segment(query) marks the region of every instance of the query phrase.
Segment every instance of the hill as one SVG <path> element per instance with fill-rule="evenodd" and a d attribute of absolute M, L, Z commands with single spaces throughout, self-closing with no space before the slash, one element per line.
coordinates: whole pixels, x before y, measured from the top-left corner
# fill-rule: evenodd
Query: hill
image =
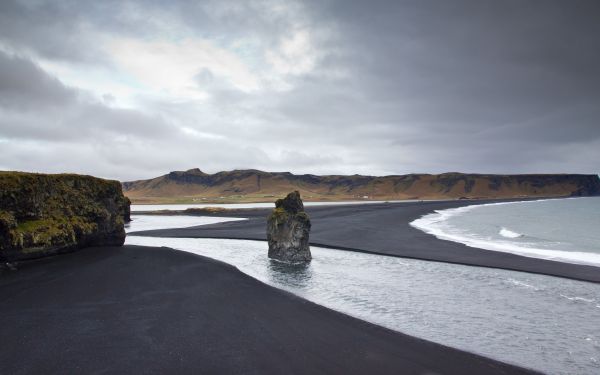
<path fill-rule="evenodd" d="M 514 175 L 470 174 L 457 173 L 392 175 L 388 176 L 336 175 L 317 176 L 309 174 L 297 175 L 287 172 L 267 172 L 256 170 L 237 170 L 208 174 L 197 168 L 185 171 L 175 171 L 153 179 L 122 182 L 124 193 L 135 203 L 181 203 L 248 202 L 273 201 L 275 197 L 281 197 L 293 190 L 299 190 L 307 201 L 364 200 L 441 199 L 480 198 L 553 197 L 600 195 L 600 180 L 597 175 L 565 174 L 536 174 Z"/>

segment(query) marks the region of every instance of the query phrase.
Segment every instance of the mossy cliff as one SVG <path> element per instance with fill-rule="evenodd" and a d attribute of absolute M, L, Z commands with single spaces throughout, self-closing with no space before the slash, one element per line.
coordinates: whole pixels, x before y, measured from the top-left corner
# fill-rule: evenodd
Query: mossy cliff
<path fill-rule="evenodd" d="M 54 175 L 0 171 L 0 261 L 8 261 L 40 257 L 75 250 L 83 247 L 104 245 L 119 246 L 123 244 L 125 239 L 124 222 L 129 220 L 130 200 L 123 195 L 121 185 L 118 181 L 111 181 L 88 176 L 69 174 L 58 174 Z"/>

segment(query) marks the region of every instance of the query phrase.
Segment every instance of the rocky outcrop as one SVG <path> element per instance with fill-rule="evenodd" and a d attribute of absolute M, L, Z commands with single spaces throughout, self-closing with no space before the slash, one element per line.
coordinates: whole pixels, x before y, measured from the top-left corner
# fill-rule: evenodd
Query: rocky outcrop
<path fill-rule="evenodd" d="M 121 246 L 125 239 L 124 222 L 129 220 L 129 212 L 130 200 L 123 195 L 121 185 L 118 181 L 105 180 L 89 176 L 66 174 L 49 175 L 18 172 L 0 172 L 0 261 L 9 261 L 41 257 L 74 250 L 88 246 Z"/>
<path fill-rule="evenodd" d="M 304 262 L 312 260 L 309 244 L 309 234 L 311 227 L 311 223 L 309 217 L 304 211 L 304 207 L 298 191 L 291 192 L 283 199 L 276 200 L 276 207 L 268 218 L 267 225 L 267 237 L 269 246 L 268 257 L 274 259 L 287 262 Z"/>

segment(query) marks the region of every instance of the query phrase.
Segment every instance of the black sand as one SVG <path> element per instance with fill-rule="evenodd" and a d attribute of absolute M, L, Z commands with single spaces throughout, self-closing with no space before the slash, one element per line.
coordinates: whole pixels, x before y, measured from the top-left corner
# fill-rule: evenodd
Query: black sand
<path fill-rule="evenodd" d="M 0 276 L 0 335 L 2 346 L 0 353 L 0 374 L 72 374 L 76 373 L 129 374 L 147 373 L 314 374 L 520 374 L 529 371 L 397 333 L 327 309 L 261 283 L 222 263 L 199 256 L 164 248 L 126 246 L 122 248 L 90 248 L 79 252 L 41 260 L 22 265 L 18 271 L 6 272 Z"/>
<path fill-rule="evenodd" d="M 443 201 L 438 202 L 404 203 L 391 203 L 337 206 L 312 206 L 305 207 L 314 225 L 309 239 L 312 245 L 395 256 L 514 270 L 562 277 L 593 282 L 600 282 L 600 267 L 571 264 L 473 248 L 454 242 L 440 240 L 408 225 L 412 221 L 435 210 L 458 207 L 471 204 L 486 203 L 490 201 Z M 182 229 L 172 229 L 137 232 L 136 235 L 168 237 L 247 239 L 256 240 L 266 240 L 266 217 L 270 209 L 255 209 L 253 210 L 237 210 L 210 216 L 222 216 L 247 217 L 251 220 L 216 224 Z"/>

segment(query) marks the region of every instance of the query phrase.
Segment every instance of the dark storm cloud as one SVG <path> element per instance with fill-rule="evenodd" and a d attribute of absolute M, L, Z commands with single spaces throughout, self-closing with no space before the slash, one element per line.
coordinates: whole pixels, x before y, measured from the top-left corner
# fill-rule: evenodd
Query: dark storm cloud
<path fill-rule="evenodd" d="M 329 16 L 338 16 L 346 44 L 344 49 L 349 52 L 348 59 L 357 84 L 356 89 L 361 89 L 375 101 L 391 103 L 401 106 L 407 102 L 411 118 L 444 122 L 456 120 L 486 126 L 533 118 L 559 107 L 568 107 L 592 96 L 597 99 L 599 93 L 600 39 L 600 25 L 597 21 L 600 7 L 597 2 L 505 1 L 473 1 L 467 2 L 421 1 L 377 2 L 367 4 L 355 2 L 353 6 L 336 3 L 328 9 Z"/>
<path fill-rule="evenodd" d="M 85 35 L 81 32 L 85 17 L 80 11 L 78 2 L 66 2 L 62 1 L 50 2 L 44 2 L 7 0 L 0 2 L 0 41 L 16 49 L 30 50 L 40 55 L 52 58 L 71 60 L 94 60 L 94 44 L 85 43 Z"/>
<path fill-rule="evenodd" d="M 506 171 L 564 171 L 564 148 L 569 144 L 571 152 L 595 147 L 600 136 L 599 112 L 600 100 L 600 25 L 597 21 L 600 5 L 592 1 L 559 2 L 541 1 L 472 1 L 468 2 L 418 1 L 376 2 L 327 2 L 314 13 L 321 17 L 335 19 L 342 35 L 344 56 L 334 63 L 346 66 L 350 73 L 345 92 L 364 94 L 362 99 L 345 101 L 341 95 L 335 98 L 352 105 L 333 105 L 327 110 L 333 117 L 346 109 L 348 116 L 336 118 L 351 124 L 358 118 L 357 125 L 373 123 L 393 124 L 395 129 L 386 134 L 396 147 L 412 152 L 436 171 L 443 171 L 449 162 L 456 162 L 456 169 Z M 598 163 L 590 160 L 581 160 L 567 169 L 593 172 L 598 170 Z M 293 115 L 300 115 L 301 102 L 296 102 Z M 437 162 L 429 160 L 431 153 L 439 157 Z M 403 154 L 398 150 L 387 150 L 392 155 Z M 312 97 L 317 103 L 321 97 Z"/>
<path fill-rule="evenodd" d="M 67 89 L 62 83 L 55 78 L 48 75 L 28 59 L 13 56 L 0 52 L 0 106 L 29 111 L 36 109 L 41 109 L 47 107 L 61 107 L 74 100 L 77 95 L 77 91 Z"/>
<path fill-rule="evenodd" d="M 126 179 L 148 177 L 169 170 L 199 166 L 210 171 L 235 168 L 257 168 L 312 173 L 348 173 L 379 174 L 456 171 L 509 173 L 532 172 L 573 172 L 598 173 L 600 156 L 600 3 L 596 1 L 488 1 L 342 1 L 331 0 L 294 3 L 273 1 L 142 2 L 42 1 L 5 1 L 0 4 L 0 137 L 4 158 L 1 167 L 50 170 L 43 160 L 67 169 Z M 134 107 L 119 107 L 118 95 L 109 90 L 100 94 L 106 101 L 80 87 L 66 84 L 41 68 L 38 62 L 66 62 L 80 68 L 102 67 L 123 75 L 123 70 L 106 46 L 111 37 L 144 41 L 201 38 L 238 54 L 258 80 L 281 79 L 285 89 L 263 88 L 257 91 L 244 91 L 227 76 L 213 68 L 200 68 L 185 87 L 206 93 L 204 101 L 137 95 Z M 311 33 L 310 48 L 276 61 L 284 63 L 279 73 L 264 56 L 276 49 L 297 48 L 297 43 L 284 48 L 279 44 L 299 30 Z M 298 67 L 285 66 L 312 54 L 315 58 Z M 65 163 L 60 148 L 80 157 Z M 39 165 L 24 155 L 36 147 Z"/>

